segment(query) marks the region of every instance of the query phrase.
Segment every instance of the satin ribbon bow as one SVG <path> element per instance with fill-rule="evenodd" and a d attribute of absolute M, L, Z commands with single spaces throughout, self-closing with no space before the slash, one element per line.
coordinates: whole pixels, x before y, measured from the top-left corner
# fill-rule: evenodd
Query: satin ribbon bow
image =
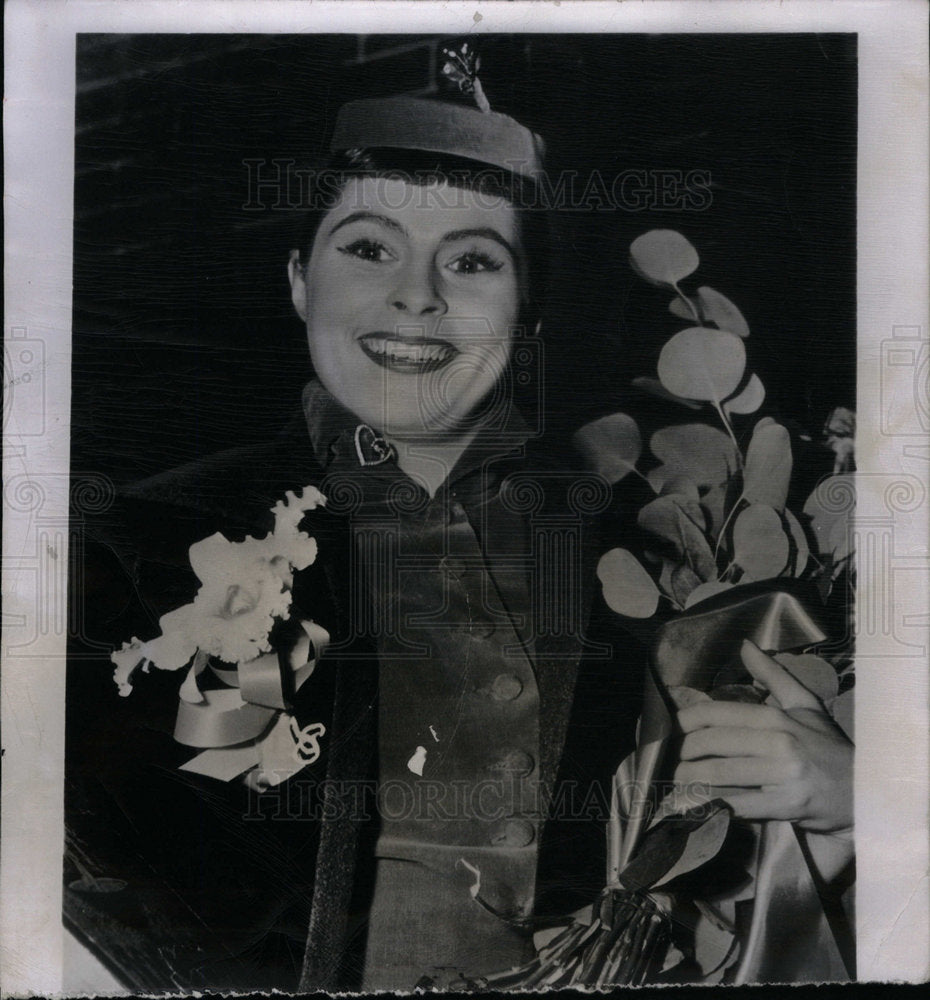
<path fill-rule="evenodd" d="M 746 637 L 770 654 L 800 649 L 825 641 L 826 636 L 785 580 L 765 584 L 749 585 L 714 597 L 666 623 L 659 631 L 654 651 L 652 671 L 647 675 L 645 700 L 634 767 L 638 788 L 647 787 L 661 772 L 667 744 L 676 731 L 667 696 L 659 692 L 676 684 L 707 691 L 739 669 L 741 640 Z M 735 983 L 803 981 L 836 982 L 850 977 L 794 828 L 787 821 L 762 822 L 752 918 L 733 977 Z M 629 817 L 623 837 L 612 822 L 610 853 L 613 859 L 614 876 L 630 862 L 650 814 L 639 808 Z"/>
<path fill-rule="evenodd" d="M 300 730 L 291 714 L 285 687 L 296 693 L 312 672 L 329 639 L 328 632 L 316 623 L 303 621 L 301 634 L 283 665 L 276 650 L 228 669 L 211 664 L 208 656 L 199 651 L 180 690 L 174 737 L 181 744 L 206 749 L 179 769 L 228 781 L 248 771 L 257 790 L 279 784 L 316 760 L 320 753 L 319 740 L 326 732 L 322 722 L 314 722 Z M 199 679 L 207 668 L 227 687 L 201 691 Z M 286 685 L 284 672 L 288 669 L 293 672 Z"/>

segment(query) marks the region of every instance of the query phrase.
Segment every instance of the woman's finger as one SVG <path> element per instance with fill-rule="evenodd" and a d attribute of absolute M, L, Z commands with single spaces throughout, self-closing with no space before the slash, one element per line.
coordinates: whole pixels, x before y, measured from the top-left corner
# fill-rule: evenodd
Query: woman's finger
<path fill-rule="evenodd" d="M 741 652 L 743 662 L 754 678 L 765 686 L 778 701 L 780 706 L 786 711 L 797 708 L 823 710 L 822 704 L 817 696 L 804 686 L 781 664 L 748 639 L 743 641 Z"/>
<path fill-rule="evenodd" d="M 691 705 L 681 710 L 678 714 L 679 724 L 684 732 L 688 733 L 706 727 L 729 727 L 759 729 L 790 729 L 790 721 L 786 715 L 776 707 L 749 703 L 725 701 L 703 701 Z"/>
<path fill-rule="evenodd" d="M 747 727 L 712 727 L 699 729 L 687 734 L 682 743 L 680 754 L 681 760 L 693 760 L 705 757 L 755 757 L 788 758 L 793 754 L 795 739 L 791 734 L 782 730 L 769 730 Z"/>
<path fill-rule="evenodd" d="M 728 785 L 743 788 L 759 788 L 763 786 L 776 786 L 798 780 L 797 766 L 792 762 L 766 757 L 717 757 L 679 763 L 673 779 L 685 787 L 692 784 L 717 786 Z"/>
<path fill-rule="evenodd" d="M 803 804 L 799 799 L 799 795 L 790 789 L 778 788 L 763 788 L 755 790 L 735 791 L 724 790 L 716 796 L 729 804 L 738 818 L 749 820 L 784 820 L 795 822 L 802 818 Z"/>

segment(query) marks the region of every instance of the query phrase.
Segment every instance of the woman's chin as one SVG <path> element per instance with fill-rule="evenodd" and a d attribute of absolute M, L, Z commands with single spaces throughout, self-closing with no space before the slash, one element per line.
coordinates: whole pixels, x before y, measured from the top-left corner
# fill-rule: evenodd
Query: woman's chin
<path fill-rule="evenodd" d="M 349 407 L 360 419 L 386 436 L 402 439 L 440 438 L 459 435 L 474 429 L 477 414 L 472 406 L 464 405 L 460 408 L 431 405 L 420 397 L 406 400 L 386 400 L 382 405 L 374 406 L 361 404 Z"/>
<path fill-rule="evenodd" d="M 439 440 L 457 437 L 464 433 L 469 429 L 466 421 L 459 420 L 450 416 L 446 418 L 424 421 L 421 417 L 410 419 L 401 416 L 394 419 L 388 419 L 382 426 L 381 430 L 385 436 L 401 441 Z"/>

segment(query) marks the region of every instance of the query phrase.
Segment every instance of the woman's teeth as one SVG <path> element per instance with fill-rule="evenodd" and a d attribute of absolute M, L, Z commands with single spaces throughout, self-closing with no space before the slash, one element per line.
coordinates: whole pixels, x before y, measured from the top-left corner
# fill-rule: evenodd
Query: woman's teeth
<path fill-rule="evenodd" d="M 366 338 L 363 343 L 370 352 L 386 359 L 414 364 L 445 361 L 453 355 L 454 350 L 451 346 L 437 343 L 399 341 L 394 339 Z"/>

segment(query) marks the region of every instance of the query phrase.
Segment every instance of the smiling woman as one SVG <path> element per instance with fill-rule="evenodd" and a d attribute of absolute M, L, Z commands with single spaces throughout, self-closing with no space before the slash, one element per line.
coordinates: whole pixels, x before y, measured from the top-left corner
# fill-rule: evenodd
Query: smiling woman
<path fill-rule="evenodd" d="M 367 414 L 368 422 L 407 438 L 419 434 L 458 433 L 480 421 L 474 412 L 508 370 L 514 339 L 538 332 L 548 244 L 545 212 L 520 207 L 532 203 L 533 179 L 447 153 L 401 149 L 360 149 L 335 153 L 310 192 L 310 209 L 299 249 L 293 252 L 289 270 L 294 306 L 305 323 L 316 374 L 332 392 L 336 377 Z M 353 365 L 339 340 L 354 340 L 365 356 L 391 374 L 432 375 L 428 381 L 390 383 L 366 366 Z M 320 288 L 309 301 L 308 286 L 318 280 Z M 348 388 L 355 375 L 362 380 L 356 391 Z M 383 412 L 389 400 L 393 413 Z M 337 308 L 340 317 L 326 315 Z"/>
<path fill-rule="evenodd" d="M 515 209 L 501 197 L 489 205 L 467 190 L 459 191 L 459 204 L 448 208 L 449 185 L 431 183 L 411 199 L 407 180 L 368 178 L 348 180 L 339 202 L 327 213 L 304 263 L 295 250 L 289 269 L 294 304 L 306 327 L 313 367 L 326 389 L 366 422 L 400 441 L 444 432 L 461 435 L 474 411 L 502 377 L 508 362 L 520 308 L 518 223 Z M 443 399 L 442 411 L 429 402 Z"/>

